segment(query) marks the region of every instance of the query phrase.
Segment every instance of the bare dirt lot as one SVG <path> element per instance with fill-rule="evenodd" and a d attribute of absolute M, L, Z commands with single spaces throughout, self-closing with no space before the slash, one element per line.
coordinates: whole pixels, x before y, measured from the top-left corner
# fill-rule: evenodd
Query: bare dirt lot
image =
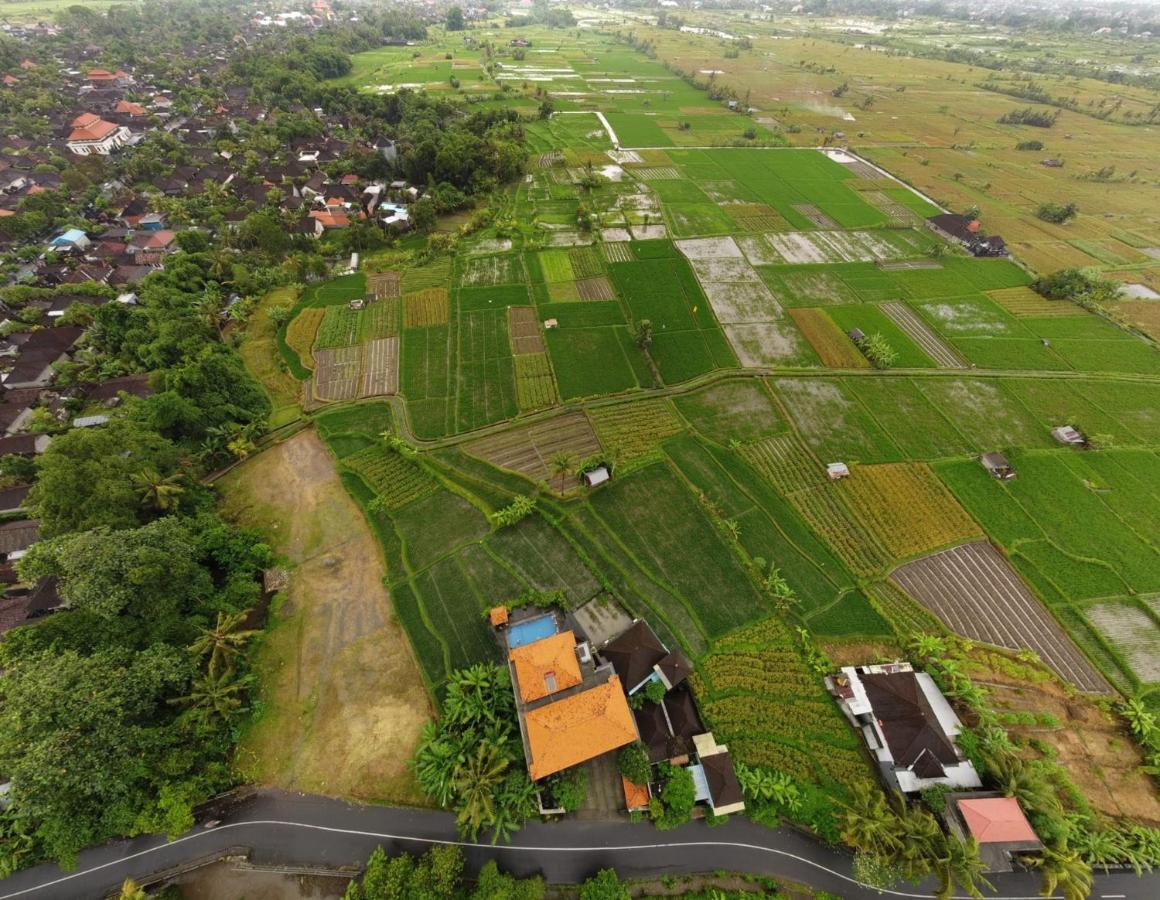
<path fill-rule="evenodd" d="M 1150 826 L 1160 825 L 1160 795 L 1150 777 L 1142 772 L 1143 759 L 1121 724 L 1096 701 L 1075 694 L 1053 677 L 1033 682 L 985 665 L 991 655 L 979 649 L 972 654 L 971 662 L 985 664 L 971 667 L 971 677 L 987 689 L 992 706 L 1001 713 L 1030 713 L 1044 721 L 1049 715 L 1058 723 L 1033 725 L 1007 724 L 1009 732 L 1026 740 L 1037 739 L 1050 747 L 1061 764 L 1095 809 L 1112 817 L 1125 817 Z"/>
<path fill-rule="evenodd" d="M 237 766 L 247 778 L 285 788 L 367 800 L 419 803 L 423 801 L 407 767 L 423 725 L 431 716 L 430 702 L 405 634 L 396 621 L 383 580 L 385 571 L 379 550 L 359 510 L 341 485 L 332 458 L 314 431 L 305 431 L 251 459 L 219 482 L 226 515 L 262 531 L 277 552 L 287 558 L 292 569 L 287 599 L 272 617 L 257 662 L 262 713 L 238 749 Z"/>

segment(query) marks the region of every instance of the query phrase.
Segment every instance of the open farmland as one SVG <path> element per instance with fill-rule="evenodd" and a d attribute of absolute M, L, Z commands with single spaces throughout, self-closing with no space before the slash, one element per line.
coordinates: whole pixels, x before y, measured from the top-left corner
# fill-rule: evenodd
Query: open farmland
<path fill-rule="evenodd" d="M 601 452 L 601 444 L 583 412 L 561 416 L 545 424 L 524 427 L 469 443 L 464 447 L 468 452 L 499 467 L 520 473 L 534 481 L 547 481 L 556 489 L 568 490 L 578 485 L 574 470 L 563 473 L 555 471 L 555 460 L 565 457 L 572 467 L 590 456 Z"/>
<path fill-rule="evenodd" d="M 855 515 L 896 559 L 915 556 L 952 543 L 980 537 L 981 530 L 926 465 L 900 463 L 854 467 L 849 478 L 842 480 L 838 486 Z"/>
<path fill-rule="evenodd" d="M 740 761 L 786 773 L 806 792 L 812 828 L 833 830 L 832 804 L 874 773 L 807 662 L 814 645 L 850 661 L 904 653 L 914 634 L 951 632 L 1013 651 L 1030 650 L 1081 691 L 1157 694 L 1160 462 L 1160 352 L 1134 333 L 1069 301 L 1047 300 L 1030 287 L 1048 259 L 1093 263 L 1131 283 L 1152 284 L 1146 248 L 1160 247 L 1160 233 L 1133 213 L 1136 247 L 1110 233 L 1123 223 L 1098 216 L 1091 184 L 1067 174 L 1092 205 L 1067 227 L 1026 222 L 1027 192 L 1012 185 L 1017 131 L 998 127 L 962 70 L 908 58 L 893 64 L 959 72 L 963 128 L 990 139 L 964 151 L 925 93 L 950 89 L 875 69 L 845 99 L 829 94 L 842 80 L 781 56 L 791 46 L 808 63 L 809 44 L 751 20 L 772 76 L 791 86 L 783 103 L 769 102 L 756 50 L 721 59 L 721 40 L 638 24 L 665 60 L 698 58 L 724 82 L 744 78 L 764 100 L 753 115 L 735 115 L 705 90 L 593 28 L 503 30 L 483 82 L 510 88 L 467 112 L 519 109 L 529 161 L 523 175 L 465 213 L 440 220 L 437 239 L 402 234 L 385 252 L 394 277 L 367 276 L 368 311 L 349 310 L 347 301 L 364 295 L 357 277 L 310 287 L 286 333 L 289 346 L 316 346 L 315 400 L 397 392 L 366 431 L 325 435 L 384 550 L 393 600 L 434 696 L 455 667 L 498 658 L 483 613 L 531 591 L 560 592 L 568 609 L 601 595 L 653 624 L 666 642 L 691 656 L 704 719 Z M 1007 234 L 1020 259 L 976 259 L 926 228 L 928 215 L 978 204 L 988 231 Z M 882 61 L 831 36 L 818 41 L 837 71 L 871 69 Z M 898 355 L 888 370 L 874 369 L 847 333 L 881 334 Z M 975 458 L 993 450 L 1009 456 L 1019 477 L 1003 484 L 987 476 Z M 1072 423 L 1094 441 L 1091 450 L 1061 449 L 1050 429 Z M 859 152 L 926 191 L 926 197 L 840 146 L 835 129 L 858 135 Z M 535 499 L 535 511 L 511 527 L 494 515 L 520 494 Z M 406 52 L 390 50 L 367 76 L 406 78 Z M 442 65 L 424 44 L 414 62 L 415 82 L 456 100 L 424 80 Z M 935 124 L 937 147 L 916 140 L 911 97 Z M 576 473 L 599 462 L 610 466 L 611 482 L 588 489 Z M 440 35 L 455 61 L 475 62 L 481 51 Z M 411 446 L 396 454 L 376 439 L 386 430 Z M 534 42 L 522 59 L 505 42 L 524 33 Z M 831 482 L 826 464 L 844 462 L 851 476 Z M 808 108 L 821 101 L 843 112 L 829 117 Z M 700 23 L 727 12 L 685 10 Z M 363 351 L 353 375 L 345 347 Z M 1032 182 L 1059 177 L 1030 165 Z M 336 414 L 372 408 L 352 401 Z M 535 118 L 544 98 L 556 112 Z"/>
<path fill-rule="evenodd" d="M 766 767 L 789 775 L 795 782 L 819 785 L 843 797 L 853 784 L 873 778 L 855 736 L 805 664 L 789 630 L 775 619 L 768 619 L 721 639 L 693 674 L 693 683 L 708 725 L 721 742 L 728 742 L 732 753 L 745 765 Z"/>
<path fill-rule="evenodd" d="M 899 567 L 891 576 L 896 583 L 938 616 L 952 632 L 1003 647 L 1032 650 L 1063 678 L 1083 690 L 1101 693 L 1110 691 L 1107 682 L 1078 651 L 1067 635 L 1006 561 L 987 542 L 976 542 L 941 552 Z"/>

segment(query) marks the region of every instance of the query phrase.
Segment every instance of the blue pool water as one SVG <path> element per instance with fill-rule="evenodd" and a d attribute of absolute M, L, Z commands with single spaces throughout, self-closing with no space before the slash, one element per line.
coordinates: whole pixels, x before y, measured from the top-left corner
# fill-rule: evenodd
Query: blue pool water
<path fill-rule="evenodd" d="M 514 649 L 550 636 L 557 633 L 555 618 L 552 614 L 548 614 L 520 622 L 511 626 L 508 632 L 507 641 L 509 649 Z"/>

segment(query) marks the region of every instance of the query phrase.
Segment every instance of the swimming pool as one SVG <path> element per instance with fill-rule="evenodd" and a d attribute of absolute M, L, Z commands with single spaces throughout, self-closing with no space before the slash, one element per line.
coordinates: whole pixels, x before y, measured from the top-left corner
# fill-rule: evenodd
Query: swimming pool
<path fill-rule="evenodd" d="M 508 649 L 514 649 L 550 636 L 557 633 L 557 628 L 555 618 L 552 614 L 547 614 L 513 624 L 509 629 L 507 636 Z"/>

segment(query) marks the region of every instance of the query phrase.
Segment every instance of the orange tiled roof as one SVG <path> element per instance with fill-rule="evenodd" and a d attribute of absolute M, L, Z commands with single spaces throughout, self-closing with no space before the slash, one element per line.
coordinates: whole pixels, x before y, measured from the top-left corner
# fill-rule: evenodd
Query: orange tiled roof
<path fill-rule="evenodd" d="M 146 115 L 146 111 L 144 107 L 136 103 L 121 99 L 115 106 L 114 112 L 138 116 Z"/>
<path fill-rule="evenodd" d="M 327 228 L 334 228 L 345 227 L 349 225 L 349 219 L 345 212 L 325 210 L 327 211 L 313 211 L 309 213 L 309 216 L 319 221 Z"/>
<path fill-rule="evenodd" d="M 612 676 L 606 683 L 534 709 L 525 714 L 525 728 L 530 757 L 528 762 L 529 776 L 535 781 L 584 762 L 638 740 L 637 728 L 625 694 L 618 677 Z"/>
<path fill-rule="evenodd" d="M 510 652 L 509 657 L 514 667 L 521 700 L 526 704 L 581 683 L 582 677 L 576 655 L 576 640 L 572 631 L 564 631 L 525 645 Z"/>
<path fill-rule="evenodd" d="M 73 130 L 68 137 L 68 141 L 97 141 L 102 140 L 121 126 L 105 121 L 93 114 L 85 114 L 73 120 Z"/>
<path fill-rule="evenodd" d="M 635 784 L 622 775 L 621 777 L 623 792 L 625 797 L 626 809 L 630 811 L 648 808 L 650 799 L 649 793 L 647 787 Z"/>
<path fill-rule="evenodd" d="M 509 613 L 507 608 L 503 606 L 498 606 L 490 609 L 490 623 L 494 628 L 507 623 L 509 619 Z"/>

